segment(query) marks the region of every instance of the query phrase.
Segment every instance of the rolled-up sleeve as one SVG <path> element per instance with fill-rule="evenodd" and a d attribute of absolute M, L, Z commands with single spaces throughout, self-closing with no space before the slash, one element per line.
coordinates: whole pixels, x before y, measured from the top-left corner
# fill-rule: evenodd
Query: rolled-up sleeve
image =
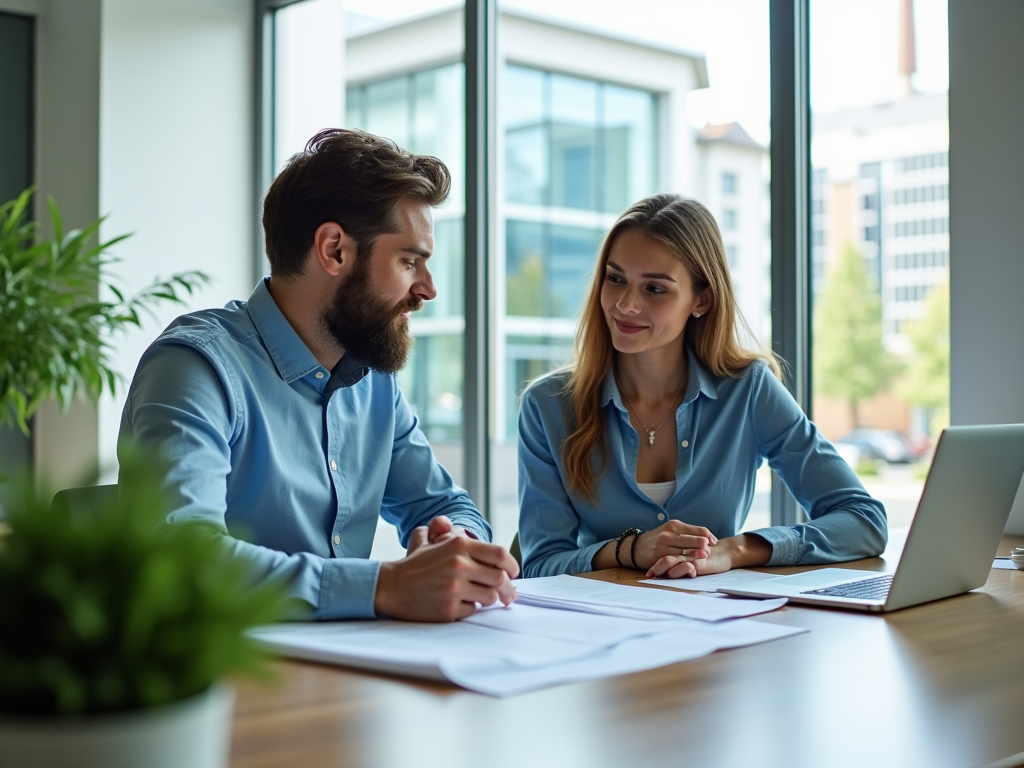
<path fill-rule="evenodd" d="M 884 506 L 868 494 L 854 472 L 800 409 L 784 385 L 763 366 L 759 366 L 749 402 L 749 416 L 760 450 L 809 517 L 809 522 L 787 526 L 778 526 L 750 531 L 766 539 L 774 547 L 769 565 L 783 565 L 831 563 L 879 555 L 887 544 L 887 521 Z"/>

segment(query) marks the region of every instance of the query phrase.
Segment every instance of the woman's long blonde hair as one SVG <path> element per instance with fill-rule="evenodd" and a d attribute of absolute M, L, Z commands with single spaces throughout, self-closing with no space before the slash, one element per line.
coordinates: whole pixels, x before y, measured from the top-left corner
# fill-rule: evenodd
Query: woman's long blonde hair
<path fill-rule="evenodd" d="M 601 385 L 613 362 L 614 350 L 601 303 L 601 294 L 609 252 L 615 239 L 625 230 L 635 230 L 661 243 L 679 258 L 690 274 L 695 295 L 709 292 L 711 307 L 699 318 L 689 318 L 684 335 L 684 345 L 692 350 L 705 367 L 714 375 L 736 377 L 755 360 L 765 359 L 775 375 L 781 378 L 780 364 L 771 352 L 745 349 L 736 335 L 741 329 L 754 339 L 736 304 L 720 232 L 712 215 L 700 202 L 664 193 L 641 200 L 621 215 L 604 240 L 576 336 L 571 375 L 565 387 L 572 400 L 574 421 L 562 446 L 562 459 L 569 488 L 593 504 L 595 479 L 595 454 L 600 448 L 602 472 L 607 463 L 605 425 L 600 400 Z"/>

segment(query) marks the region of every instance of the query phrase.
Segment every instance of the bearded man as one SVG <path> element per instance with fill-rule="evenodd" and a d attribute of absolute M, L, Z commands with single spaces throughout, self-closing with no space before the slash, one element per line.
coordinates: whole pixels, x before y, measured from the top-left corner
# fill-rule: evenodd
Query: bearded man
<path fill-rule="evenodd" d="M 395 379 L 413 345 L 408 330 L 408 316 L 437 295 L 428 266 L 433 248 L 432 208 L 447 199 L 451 176 L 441 160 L 404 151 L 388 141 L 358 130 L 326 130 L 313 137 L 276 178 L 265 197 L 263 219 L 271 276 L 261 280 L 247 300 L 178 317 L 144 353 L 130 389 L 120 425 L 119 452 L 132 443 L 159 447 L 170 464 L 166 484 L 173 506 L 168 522 L 202 521 L 216 525 L 233 555 L 250 563 L 258 578 L 280 579 L 316 620 L 382 616 L 443 622 L 471 614 L 478 604 L 512 603 L 518 566 L 506 550 L 490 542 L 491 530 L 469 498 L 438 463 Z M 379 515 L 396 525 L 408 554 L 403 560 L 382 563 L 368 560 Z"/>

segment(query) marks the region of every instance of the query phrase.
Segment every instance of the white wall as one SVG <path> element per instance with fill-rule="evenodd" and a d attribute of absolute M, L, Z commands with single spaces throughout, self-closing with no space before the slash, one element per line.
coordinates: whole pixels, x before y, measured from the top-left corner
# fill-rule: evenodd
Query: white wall
<path fill-rule="evenodd" d="M 30 15 L 36 17 L 36 71 L 35 146 L 36 218 L 47 222 L 45 195 L 52 195 L 60 205 L 66 228 L 81 226 L 95 220 L 99 212 L 98 168 L 99 124 L 99 64 L 101 0 L 0 0 L 0 10 Z M 67 413 L 61 413 L 54 403 L 45 403 L 36 414 L 34 425 L 34 466 L 55 485 L 68 486 L 96 469 L 97 418 L 91 403 L 75 403 Z"/>
<path fill-rule="evenodd" d="M 134 293 L 158 276 L 199 268 L 214 277 L 214 284 L 189 300 L 190 309 L 221 305 L 231 299 L 248 297 L 253 285 L 252 198 L 254 146 L 253 67 L 253 3 L 249 0 L 104 0 L 102 21 L 99 171 L 100 210 L 110 216 L 103 229 L 104 238 L 130 231 L 134 235 L 115 250 L 123 260 L 117 269 L 120 287 Z M 101 466 L 113 467 L 117 433 L 127 385 L 145 348 L 168 322 L 187 309 L 165 304 L 156 319 L 146 319 L 143 328 L 117 337 L 113 365 L 126 379 L 117 397 L 104 397 L 99 406 L 98 445 Z"/>
<path fill-rule="evenodd" d="M 1024 50 L 1019 37 L 1024 27 L 1024 3 L 1017 0 L 949 0 L 950 57 L 949 125 L 950 139 L 951 398 L 951 419 L 954 424 L 1024 422 L 1024 235 L 1020 229 L 1024 207 L 1024 153 L 1021 138 L 1024 133 L 1024 99 L 1021 95 L 1021 80 L 1024 75 Z"/>
<path fill-rule="evenodd" d="M 119 286 L 132 293 L 156 277 L 198 267 L 214 276 L 216 283 L 189 302 L 192 308 L 223 304 L 228 298 L 246 298 L 253 284 L 252 201 L 253 153 L 253 0 L 0 0 L 0 9 L 37 17 L 36 181 L 38 190 L 37 215 L 46 218 L 42 202 L 49 193 L 57 199 L 67 227 L 79 227 L 108 214 L 102 237 L 133 231 L 133 237 L 117 248 Z M 112 467 L 124 388 L 118 398 L 104 397 L 97 410 L 83 401 L 62 414 L 53 403 L 44 404 L 35 419 L 35 467 L 58 487 L 73 485 L 100 466 Z M 114 339 L 113 365 L 129 382 L 143 350 L 165 324 L 185 309 L 165 307 L 157 319 L 147 319 L 143 329 Z"/>

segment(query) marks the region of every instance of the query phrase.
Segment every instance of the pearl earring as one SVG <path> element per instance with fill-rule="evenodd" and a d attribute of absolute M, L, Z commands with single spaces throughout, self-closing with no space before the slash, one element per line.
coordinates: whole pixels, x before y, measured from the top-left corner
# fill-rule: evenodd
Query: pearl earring
<path fill-rule="evenodd" d="M 700 318 L 702 313 L 696 311 L 694 312 L 693 313 L 693 317 L 698 318 Z"/>

